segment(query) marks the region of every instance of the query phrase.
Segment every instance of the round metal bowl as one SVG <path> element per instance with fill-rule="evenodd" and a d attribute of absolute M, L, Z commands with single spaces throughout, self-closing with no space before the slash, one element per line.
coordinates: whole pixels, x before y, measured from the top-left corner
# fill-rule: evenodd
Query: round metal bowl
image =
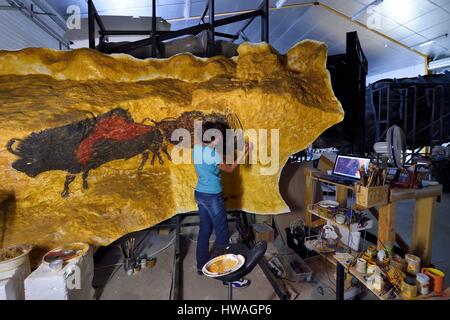
<path fill-rule="evenodd" d="M 77 242 L 69 243 L 62 246 L 54 249 L 50 251 L 45 254 L 42 260 L 44 264 L 49 264 L 56 259 L 60 259 L 67 263 L 77 259 L 86 254 L 89 249 L 89 245 L 87 243 Z"/>
<path fill-rule="evenodd" d="M 242 255 L 226 254 L 217 257 L 209 261 L 203 266 L 202 271 L 206 276 L 211 277 L 218 277 L 227 275 L 232 273 L 236 271 L 242 267 L 245 263 L 245 259 Z"/>

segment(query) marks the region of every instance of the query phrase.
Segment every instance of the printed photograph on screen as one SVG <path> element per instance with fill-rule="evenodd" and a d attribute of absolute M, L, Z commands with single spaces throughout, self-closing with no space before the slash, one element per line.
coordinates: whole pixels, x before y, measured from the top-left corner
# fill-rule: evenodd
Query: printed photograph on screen
<path fill-rule="evenodd" d="M 340 156 L 336 163 L 335 172 L 335 174 L 338 174 L 356 178 L 360 179 L 359 169 L 362 165 L 367 166 L 367 159 L 350 157 Z"/>

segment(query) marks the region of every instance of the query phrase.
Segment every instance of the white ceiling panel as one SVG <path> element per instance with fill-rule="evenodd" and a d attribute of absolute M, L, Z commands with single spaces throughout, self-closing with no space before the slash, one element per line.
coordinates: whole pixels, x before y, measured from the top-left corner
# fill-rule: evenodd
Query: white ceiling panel
<path fill-rule="evenodd" d="M 400 24 L 404 24 L 435 9 L 437 7 L 426 0 L 385 0 L 375 8 L 376 11 L 394 20 Z"/>
<path fill-rule="evenodd" d="M 449 20 L 449 16 L 447 12 L 446 12 L 441 9 L 434 9 L 428 13 L 411 21 L 407 22 L 404 26 L 418 33 L 431 27 L 439 24 Z"/>
<path fill-rule="evenodd" d="M 447 33 L 450 33 L 450 20 L 448 20 L 444 22 L 427 29 L 421 32 L 420 34 L 425 37 L 429 39 L 431 39 Z"/>
<path fill-rule="evenodd" d="M 324 4 L 325 4 L 347 15 L 348 16 L 353 16 L 353 15 L 364 7 L 364 4 L 359 3 L 358 1 L 338 0 L 324 0 L 320 2 Z"/>
<path fill-rule="evenodd" d="M 450 50 L 450 42 L 448 38 L 443 38 L 445 39 L 439 39 L 435 40 L 435 42 L 447 50 L 447 51 Z"/>
<path fill-rule="evenodd" d="M 413 34 L 412 36 L 402 39 L 401 42 L 406 45 L 412 47 L 421 43 L 428 41 L 428 39 L 421 35 L 417 34 Z"/>
<path fill-rule="evenodd" d="M 289 23 L 281 23 L 284 21 L 296 21 L 302 18 L 304 14 L 310 7 L 304 7 L 306 8 L 288 9 L 278 10 L 270 12 L 270 19 L 269 23 L 270 27 L 269 39 L 273 39 L 273 41 L 285 37 L 286 32 L 288 32 L 290 28 L 291 24 Z"/>
<path fill-rule="evenodd" d="M 360 16 L 357 20 L 362 23 L 366 25 L 371 26 L 381 32 L 386 32 L 391 30 L 400 26 L 400 24 L 399 24 L 390 18 L 380 14 L 378 14 L 375 19 L 372 15 L 374 14 L 369 11 Z"/>
<path fill-rule="evenodd" d="M 284 27 L 286 31 L 277 39 L 272 39 L 271 43 L 282 53 L 286 52 L 292 45 L 301 40 L 310 38 L 323 41 L 328 45 L 330 54 L 337 54 L 345 52 L 346 32 L 354 31 L 358 32 L 363 49 L 369 61 L 369 73 L 374 74 L 381 73 L 398 68 L 423 63 L 423 58 L 416 54 L 378 35 L 353 23 L 319 7 L 310 7 L 295 23 L 289 24 L 289 21 L 285 20 L 278 21 L 271 17 L 272 25 L 277 23 L 290 25 Z M 384 44 L 388 44 L 387 49 Z"/>
<path fill-rule="evenodd" d="M 401 25 L 395 28 L 385 32 L 383 33 L 390 37 L 401 41 L 402 39 L 407 38 L 415 34 L 413 31 Z"/>
<path fill-rule="evenodd" d="M 449 4 L 450 2 L 450 0 L 427 0 L 430 2 L 440 6 L 444 6 Z"/>

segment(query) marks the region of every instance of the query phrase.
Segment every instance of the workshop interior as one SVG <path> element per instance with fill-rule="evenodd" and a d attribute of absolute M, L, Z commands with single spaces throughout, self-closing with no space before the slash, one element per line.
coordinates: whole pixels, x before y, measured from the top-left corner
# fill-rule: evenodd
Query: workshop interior
<path fill-rule="evenodd" d="M 450 300 L 450 37 L 450 0 L 329 0 L 317 1 L 285 0 L 0 0 L 0 300 Z"/>

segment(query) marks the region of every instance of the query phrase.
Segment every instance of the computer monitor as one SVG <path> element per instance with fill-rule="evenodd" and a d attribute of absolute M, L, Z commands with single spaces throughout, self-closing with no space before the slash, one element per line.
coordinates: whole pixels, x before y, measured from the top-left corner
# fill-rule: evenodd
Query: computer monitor
<path fill-rule="evenodd" d="M 371 159 L 362 157 L 345 155 L 338 155 L 335 162 L 332 174 L 336 175 L 357 180 L 360 179 L 360 174 L 359 170 L 361 166 L 364 166 L 367 172 L 367 170 Z"/>

